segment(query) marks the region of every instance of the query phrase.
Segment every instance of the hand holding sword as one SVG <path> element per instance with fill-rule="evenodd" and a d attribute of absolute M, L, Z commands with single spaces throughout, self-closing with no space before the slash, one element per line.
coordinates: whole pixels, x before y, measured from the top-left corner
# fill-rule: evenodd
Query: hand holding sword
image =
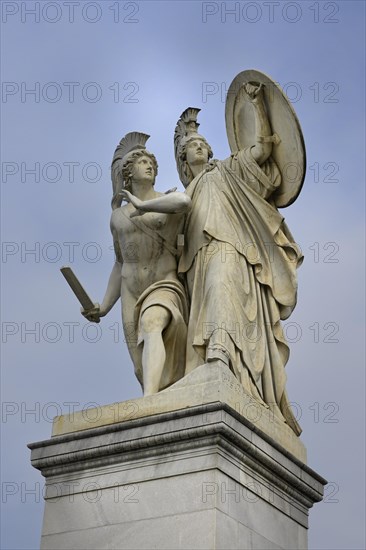
<path fill-rule="evenodd" d="M 60 270 L 82 306 L 81 311 L 82 315 L 91 322 L 99 323 L 101 317 L 105 315 L 101 310 L 99 304 L 92 301 L 81 284 L 71 268 L 68 266 L 63 266 Z"/>

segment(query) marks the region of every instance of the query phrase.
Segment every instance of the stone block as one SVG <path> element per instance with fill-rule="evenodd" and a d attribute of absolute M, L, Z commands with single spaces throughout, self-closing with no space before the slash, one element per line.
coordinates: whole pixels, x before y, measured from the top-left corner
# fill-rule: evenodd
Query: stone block
<path fill-rule="evenodd" d="M 311 506 L 322 498 L 325 480 L 247 419 L 243 418 L 229 405 L 219 399 L 208 403 L 152 414 L 114 423 L 108 423 L 92 428 L 55 435 L 51 439 L 31 444 L 33 465 L 46 477 L 45 510 L 42 538 L 42 549 L 72 550 L 133 549 L 240 549 L 279 548 L 294 549 L 307 547 L 308 512 Z M 70 419 L 62 424 L 58 418 L 55 425 L 65 427 Z"/>

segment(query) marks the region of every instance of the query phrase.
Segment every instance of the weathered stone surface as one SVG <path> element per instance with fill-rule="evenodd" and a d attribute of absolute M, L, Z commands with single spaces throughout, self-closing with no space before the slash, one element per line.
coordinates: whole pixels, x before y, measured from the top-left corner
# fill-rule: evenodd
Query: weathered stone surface
<path fill-rule="evenodd" d="M 178 258 L 178 238 L 183 236 L 184 214 L 190 207 L 191 201 L 187 195 L 172 189 L 166 193 L 157 192 L 154 187 L 158 166 L 155 156 L 145 148 L 149 135 L 138 132 L 130 132 L 122 138 L 114 153 L 111 170 L 113 187 L 112 212 L 110 224 L 116 257 L 101 304 L 93 304 L 89 297 L 81 302 L 83 306 L 82 314 L 91 322 L 98 323 L 121 298 L 123 328 L 126 341 L 136 374 L 145 395 L 156 394 L 184 376 L 188 313 L 188 307 L 184 287 L 177 274 Z M 77 281 L 74 291 L 79 298 L 86 294 Z M 122 205 L 124 199 L 128 204 Z"/>
<path fill-rule="evenodd" d="M 227 95 L 227 131 L 232 154 L 224 160 L 214 159 L 208 139 L 197 132 L 199 125 L 197 118 L 200 109 L 189 107 L 181 115 L 177 123 L 174 136 L 175 154 L 179 176 L 191 201 L 191 207 L 186 216 L 185 229 L 185 245 L 178 267 L 179 274 L 185 277 L 190 307 L 187 337 L 186 374 L 205 362 L 222 362 L 230 368 L 247 393 L 271 406 L 276 416 L 284 418 L 296 435 L 300 435 L 301 429 L 293 412 L 287 395 L 285 366 L 289 357 L 289 350 L 281 323 L 291 315 L 297 300 L 297 269 L 304 258 L 277 206 L 289 205 L 298 195 L 305 173 L 305 152 L 301 129 L 289 100 L 269 77 L 258 71 L 241 72 L 234 80 Z M 288 172 L 289 164 L 296 167 L 296 178 L 290 178 Z"/>
<path fill-rule="evenodd" d="M 226 403 L 239 415 L 250 421 L 254 429 L 264 433 L 301 461 L 306 463 L 306 449 L 302 442 L 294 433 L 285 422 L 278 418 L 269 407 L 247 394 L 242 386 L 228 368 L 223 365 L 206 364 L 199 367 L 168 389 L 157 394 L 123 402 L 62 416 L 56 418 L 53 425 L 53 436 L 64 434 L 149 416 L 171 411 L 175 411 L 198 405 L 217 402 Z"/>
<path fill-rule="evenodd" d="M 289 205 L 298 196 L 305 174 L 305 152 L 301 129 L 291 104 L 275 82 L 259 71 L 250 70 L 240 73 L 234 80 L 227 97 L 226 117 L 228 136 L 232 154 L 223 161 L 212 159 L 213 152 L 208 142 L 198 131 L 197 115 L 200 109 L 187 108 L 177 122 L 174 137 L 174 148 L 179 177 L 186 189 L 184 194 L 174 188 L 164 193 L 157 192 L 154 187 L 158 167 L 156 157 L 146 150 L 147 134 L 132 131 L 124 136 L 114 152 L 111 169 L 113 189 L 111 227 L 116 259 L 100 306 L 92 301 L 68 266 L 61 269 L 83 307 L 82 313 L 90 322 L 99 322 L 121 298 L 123 330 L 136 375 L 146 397 L 170 387 L 206 362 L 228 366 L 248 395 L 270 407 L 274 415 L 284 422 L 299 436 L 301 430 L 287 397 L 285 366 L 290 354 L 281 322 L 291 315 L 297 300 L 297 268 L 302 262 L 302 254 L 277 207 Z M 288 165 L 298 167 L 295 178 L 288 174 Z"/>
<path fill-rule="evenodd" d="M 128 349 L 145 397 L 56 417 L 51 440 L 31 444 L 33 465 L 46 477 L 46 503 L 42 539 L 43 549 L 237 549 L 307 549 L 308 512 L 314 503 L 321 500 L 325 481 L 306 465 L 306 450 L 299 437 L 301 431 L 287 397 L 285 368 L 289 352 L 281 322 L 290 316 L 297 302 L 297 267 L 302 263 L 302 254 L 277 207 L 289 205 L 298 195 L 305 173 L 305 153 L 300 126 L 288 100 L 276 89 L 271 103 L 271 79 L 257 71 L 244 71 L 233 81 L 238 93 L 227 98 L 227 126 L 232 155 L 223 161 L 212 160 L 212 149 L 204 137 L 198 134 L 197 109 L 187 108 L 177 123 L 174 141 L 178 173 L 187 191 L 159 193 L 153 189 L 158 166 L 155 157 L 144 148 L 149 135 L 130 132 L 118 144 L 112 163 L 113 192 L 111 226 L 116 258 L 101 306 L 92 302 L 69 269 L 64 272 L 84 308 L 82 313 L 89 321 L 99 322 L 121 297 L 123 325 Z M 296 182 L 289 178 L 285 169 L 288 163 L 298 163 L 300 168 Z"/>
<path fill-rule="evenodd" d="M 32 463 L 46 477 L 46 502 L 42 541 L 42 549 L 167 548 L 175 549 L 204 548 L 271 548 L 307 548 L 308 509 L 322 498 L 324 480 L 299 460 L 292 456 L 224 403 L 216 402 L 148 416 L 55 436 L 49 440 L 32 444 Z"/>

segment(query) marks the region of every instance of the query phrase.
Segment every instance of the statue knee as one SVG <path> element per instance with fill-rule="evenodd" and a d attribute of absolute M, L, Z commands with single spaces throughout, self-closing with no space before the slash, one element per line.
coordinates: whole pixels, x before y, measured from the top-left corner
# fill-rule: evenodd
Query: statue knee
<path fill-rule="evenodd" d="M 141 318 L 141 327 L 142 331 L 146 333 L 155 332 L 162 332 L 168 325 L 171 319 L 171 315 L 169 311 L 163 307 L 159 306 L 153 306 L 145 310 Z"/>

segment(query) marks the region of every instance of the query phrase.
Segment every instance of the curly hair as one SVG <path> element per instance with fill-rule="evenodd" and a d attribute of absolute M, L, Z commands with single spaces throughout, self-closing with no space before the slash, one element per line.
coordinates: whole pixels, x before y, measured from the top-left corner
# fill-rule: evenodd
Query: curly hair
<path fill-rule="evenodd" d="M 151 159 L 153 163 L 154 175 L 154 179 L 153 186 L 158 172 L 158 164 L 155 156 L 151 153 L 145 150 L 138 150 L 128 155 L 129 156 L 124 162 L 123 159 L 117 159 L 112 165 L 112 179 L 116 184 L 114 187 L 116 191 L 112 199 L 112 210 L 120 207 L 123 199 L 119 193 L 123 188 L 131 192 L 132 184 L 132 174 L 133 166 L 137 159 L 143 156 L 145 156 Z"/>
<path fill-rule="evenodd" d="M 213 152 L 209 144 L 203 136 L 199 136 L 196 134 L 191 137 L 181 146 L 178 159 L 179 163 L 179 172 L 181 180 L 185 188 L 191 182 L 193 178 L 193 174 L 187 162 L 187 158 L 186 153 L 189 142 L 199 138 L 204 144 L 207 148 L 208 152 L 208 161 L 213 157 Z"/>

